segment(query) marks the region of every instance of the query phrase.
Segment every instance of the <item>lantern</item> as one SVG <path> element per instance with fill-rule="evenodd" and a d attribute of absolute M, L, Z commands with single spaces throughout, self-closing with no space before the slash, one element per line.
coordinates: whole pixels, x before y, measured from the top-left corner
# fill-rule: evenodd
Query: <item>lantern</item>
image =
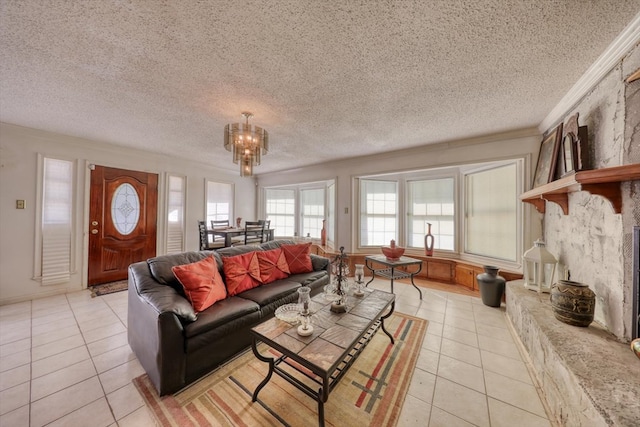
<path fill-rule="evenodd" d="M 544 241 L 539 239 L 534 242 L 534 247 L 526 251 L 523 256 L 524 264 L 524 284 L 525 288 L 539 292 L 549 293 L 551 288 L 557 261 L 555 257 L 547 249 Z"/>

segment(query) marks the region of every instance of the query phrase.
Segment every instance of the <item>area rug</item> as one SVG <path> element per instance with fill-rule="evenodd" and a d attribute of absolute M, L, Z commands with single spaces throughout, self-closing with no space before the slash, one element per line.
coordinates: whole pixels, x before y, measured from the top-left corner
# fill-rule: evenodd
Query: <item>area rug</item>
<path fill-rule="evenodd" d="M 132 380 L 160 426 L 312 426 L 318 424 L 317 402 L 285 381 L 277 375 L 273 375 L 270 381 L 261 391 L 256 402 L 251 402 L 252 393 L 268 372 L 268 364 L 259 361 L 250 349 L 233 360 L 187 388 L 173 395 L 159 397 L 146 374 Z M 395 346 L 380 329 L 332 392 L 324 406 L 326 426 L 395 426 L 399 418 L 428 324 L 425 320 L 395 312 L 385 323 L 386 329 L 394 336 Z M 272 351 L 263 343 L 258 346 L 262 354 Z"/>
<path fill-rule="evenodd" d="M 112 282 L 103 284 L 95 285 L 90 287 L 92 297 L 100 296 L 117 292 L 123 291 L 128 289 L 128 280 L 122 280 L 120 281 Z"/>

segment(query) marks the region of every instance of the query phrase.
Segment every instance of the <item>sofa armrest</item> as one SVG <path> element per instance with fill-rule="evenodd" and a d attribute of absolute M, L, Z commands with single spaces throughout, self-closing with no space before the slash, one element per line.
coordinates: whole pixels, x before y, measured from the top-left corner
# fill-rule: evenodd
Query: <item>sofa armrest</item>
<path fill-rule="evenodd" d="M 329 274 L 329 271 L 330 263 L 328 258 L 324 257 L 314 254 L 310 254 L 310 257 L 312 262 L 313 270 L 315 271 L 319 271 L 326 270 Z"/>
<path fill-rule="evenodd" d="M 132 264 L 129 268 L 129 288 L 134 290 L 140 299 L 144 300 L 148 304 L 159 314 L 166 312 L 170 312 L 174 313 L 181 318 L 187 321 L 195 321 L 197 317 L 192 305 L 186 298 L 181 295 L 171 286 L 162 284 L 155 280 L 149 271 L 148 264 L 143 262 Z"/>
<path fill-rule="evenodd" d="M 170 302 L 176 298 L 162 288 L 167 288 L 183 300 L 170 286 L 158 284 L 153 289 L 158 289 L 157 293 L 146 291 L 140 295 L 141 283 L 149 279 L 135 270 L 142 268 L 148 268 L 145 263 L 137 263 L 129 267 L 128 311 L 127 328 L 129 344 L 160 395 L 175 391 L 185 386 L 186 359 L 184 337 L 184 328 L 182 322 L 174 310 L 177 305 Z"/>

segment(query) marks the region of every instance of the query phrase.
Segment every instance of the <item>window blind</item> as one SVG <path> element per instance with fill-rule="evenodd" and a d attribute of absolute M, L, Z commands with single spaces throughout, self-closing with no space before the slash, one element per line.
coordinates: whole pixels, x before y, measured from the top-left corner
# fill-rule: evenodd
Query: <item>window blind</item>
<path fill-rule="evenodd" d="M 71 259 L 71 242 L 73 187 L 73 166 L 72 162 L 58 159 L 44 158 L 42 206 L 42 222 L 41 269 L 42 285 L 52 285 L 68 283 L 70 279 Z"/>
<path fill-rule="evenodd" d="M 391 239 L 398 239 L 397 231 L 398 223 L 397 215 L 398 209 L 397 183 L 393 181 L 364 180 L 360 180 L 360 246 L 377 246 L 388 245 Z"/>
<path fill-rule="evenodd" d="M 185 184 L 186 178 L 182 176 L 169 175 L 168 180 L 167 215 L 167 235 L 166 248 L 168 254 L 173 253 L 178 253 L 184 251 L 184 227 L 185 205 Z"/>

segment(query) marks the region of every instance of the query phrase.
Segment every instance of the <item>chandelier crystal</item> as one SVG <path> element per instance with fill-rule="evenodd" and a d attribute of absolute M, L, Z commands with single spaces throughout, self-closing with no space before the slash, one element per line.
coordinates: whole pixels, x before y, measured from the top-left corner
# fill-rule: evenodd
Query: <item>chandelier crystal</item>
<path fill-rule="evenodd" d="M 261 160 L 261 155 L 268 153 L 268 132 L 263 128 L 249 124 L 249 118 L 253 117 L 253 114 L 249 112 L 241 112 L 245 119 L 245 123 L 235 123 L 226 125 L 224 133 L 224 145 L 227 151 L 233 151 L 233 162 L 240 165 L 240 176 L 244 177 L 253 176 L 253 165 L 259 165 Z"/>

